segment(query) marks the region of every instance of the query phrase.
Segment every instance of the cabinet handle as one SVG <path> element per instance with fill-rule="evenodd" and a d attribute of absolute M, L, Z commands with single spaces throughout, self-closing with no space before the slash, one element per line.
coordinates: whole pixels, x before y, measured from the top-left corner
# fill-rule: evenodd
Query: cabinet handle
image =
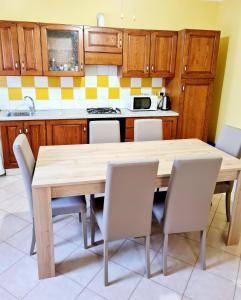
<path fill-rule="evenodd" d="M 185 86 L 183 84 L 182 89 L 183 93 L 185 90 Z"/>
<path fill-rule="evenodd" d="M 147 64 L 146 69 L 146 71 L 149 72 L 149 66 Z"/>
<path fill-rule="evenodd" d="M 121 49 L 122 46 L 122 40 L 120 38 L 119 45 Z"/>
<path fill-rule="evenodd" d="M 27 135 L 28 133 L 28 129 L 26 127 L 25 132 Z"/>
<path fill-rule="evenodd" d="M 18 62 L 15 62 L 15 68 L 18 69 Z"/>
<path fill-rule="evenodd" d="M 23 70 L 24 70 L 25 66 L 24 62 L 22 61 L 21 65 Z"/>
<path fill-rule="evenodd" d="M 151 69 L 151 71 L 154 71 L 154 66 L 152 64 Z"/>
<path fill-rule="evenodd" d="M 86 132 L 86 126 L 84 126 L 83 129 L 84 132 Z"/>
<path fill-rule="evenodd" d="M 186 73 L 187 69 L 187 65 L 184 66 L 184 70 Z"/>
<path fill-rule="evenodd" d="M 83 63 L 81 63 L 80 68 L 81 72 L 83 69 Z"/>
<path fill-rule="evenodd" d="M 19 129 L 19 134 L 22 134 L 22 129 Z"/>

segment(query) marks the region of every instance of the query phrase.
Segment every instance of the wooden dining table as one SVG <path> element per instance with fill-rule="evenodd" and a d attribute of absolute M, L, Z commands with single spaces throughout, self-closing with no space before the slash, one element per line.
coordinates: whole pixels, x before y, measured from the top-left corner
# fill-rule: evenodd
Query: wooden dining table
<path fill-rule="evenodd" d="M 156 181 L 156 187 L 167 187 L 172 168 L 173 160 L 184 157 L 198 157 L 204 155 L 215 155 L 223 158 L 222 164 L 217 181 L 230 181 L 237 180 L 227 241 L 228 246 L 239 242 L 241 227 L 241 160 L 235 158 L 197 139 L 183 139 L 181 140 L 174 140 L 101 144 L 64 145 L 62 146 L 44 146 L 40 147 L 32 184 L 34 213 L 39 278 L 46 278 L 55 276 L 55 269 L 52 216 L 51 199 L 57 197 L 80 195 L 87 195 L 104 192 L 106 177 L 106 171 L 108 162 L 112 161 L 148 159 L 159 159 L 159 166 Z"/>

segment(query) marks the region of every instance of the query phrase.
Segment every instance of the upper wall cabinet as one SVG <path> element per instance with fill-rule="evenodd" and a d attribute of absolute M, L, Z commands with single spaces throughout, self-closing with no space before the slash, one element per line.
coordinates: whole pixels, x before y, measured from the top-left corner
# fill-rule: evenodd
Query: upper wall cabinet
<path fill-rule="evenodd" d="M 122 76 L 127 77 L 149 77 L 150 52 L 150 31 L 143 30 L 125 29 L 124 34 L 123 63 Z"/>
<path fill-rule="evenodd" d="M 83 26 L 56 25 L 42 25 L 41 28 L 42 53 L 43 63 L 43 71 L 44 75 L 53 76 L 84 76 L 84 67 L 83 44 Z"/>
<path fill-rule="evenodd" d="M 173 31 L 156 31 L 151 33 L 151 44 L 150 67 L 150 75 L 153 77 L 170 77 L 174 76 L 175 72 L 176 49 L 177 47 L 177 32 Z"/>
<path fill-rule="evenodd" d="M 220 34 L 221 33 L 217 31 L 197 30 L 184 30 L 180 32 L 180 40 L 183 40 L 183 44 L 180 46 L 184 47 L 183 49 L 183 55 L 181 59 L 183 59 L 182 77 L 189 78 L 214 78 L 216 69 L 216 65 L 218 53 Z"/>
<path fill-rule="evenodd" d="M 118 29 L 110 28 L 96 27 L 92 27 L 84 26 L 84 42 L 85 60 L 85 64 L 97 64 L 122 65 L 122 30 Z"/>
<path fill-rule="evenodd" d="M 30 23 L 17 23 L 18 41 L 19 46 L 20 66 L 22 75 L 42 75 L 42 64 L 41 51 L 40 32 L 40 28 L 38 24 Z"/>
<path fill-rule="evenodd" d="M 19 59 L 18 48 L 17 35 L 17 31 L 16 24 L 11 22 L 7 22 L 3 21 L 4 22 L 0 22 L 0 75 L 20 75 Z"/>

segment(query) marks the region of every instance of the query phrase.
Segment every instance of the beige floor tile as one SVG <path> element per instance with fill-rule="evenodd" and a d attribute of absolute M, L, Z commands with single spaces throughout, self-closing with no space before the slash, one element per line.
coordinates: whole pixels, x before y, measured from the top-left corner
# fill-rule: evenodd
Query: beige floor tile
<path fill-rule="evenodd" d="M 5 243 L 6 242 L 2 242 L 1 244 L 0 242 L 0 273 L 1 273 L 7 269 L 12 265 L 17 262 L 20 258 L 24 256 L 24 253 L 21 252 Z"/>
<path fill-rule="evenodd" d="M 60 229 L 65 227 L 66 226 L 71 222 L 73 221 L 74 217 L 74 216 L 70 214 L 68 215 L 60 215 L 53 218 L 53 227 L 54 233 L 57 233 Z"/>
<path fill-rule="evenodd" d="M 211 227 L 217 228 L 221 230 L 227 230 L 229 225 L 229 224 L 226 219 L 226 215 L 221 213 L 217 212 L 215 215 L 211 224 Z"/>
<path fill-rule="evenodd" d="M 84 287 L 76 283 L 62 275 L 60 275 L 53 278 L 41 280 L 37 286 L 26 295 L 23 299 L 26 300 L 66 300 L 66 299 L 70 300 L 74 300 L 80 293 Z"/>
<path fill-rule="evenodd" d="M 236 288 L 235 293 L 234 300 L 240 300 L 241 298 L 241 286 L 239 285 L 237 285 Z"/>
<path fill-rule="evenodd" d="M 195 300 L 232 300 L 234 296 L 235 287 L 235 283 L 229 280 L 224 279 L 208 272 L 197 269 L 195 269 L 192 274 L 186 290 L 184 295 Z"/>
<path fill-rule="evenodd" d="M 152 281 L 145 278 L 143 278 L 139 284 L 130 298 L 130 300 L 157 300 L 164 299 L 177 300 L 181 300 L 182 296 L 169 289 L 158 284 Z"/>
<path fill-rule="evenodd" d="M 241 262 L 240 260 L 239 270 L 237 278 L 237 283 L 240 287 L 241 285 Z"/>
<path fill-rule="evenodd" d="M 7 291 L 1 288 L 0 289 L 0 299 L 3 300 L 16 300 L 16 297 L 15 297 L 7 292 Z"/>
<path fill-rule="evenodd" d="M 57 266 L 57 271 L 63 274 L 77 282 L 83 285 L 87 285 L 100 270 L 102 268 L 103 262 L 103 258 L 87 250 L 85 250 L 81 248 L 77 248 L 64 262 Z"/>
<path fill-rule="evenodd" d="M 145 252 L 145 248 L 144 246 L 129 240 L 126 240 L 116 253 L 111 257 L 111 261 L 112 261 L 130 270 L 138 273 L 142 275 L 146 274 Z M 156 254 L 153 250 L 150 250 L 150 260 L 151 262 Z"/>
<path fill-rule="evenodd" d="M 0 240 L 5 240 L 12 236 L 12 235 L 16 233 L 25 227 L 29 224 L 28 222 L 15 216 L 11 214 L 7 214 L 5 217 L 0 219 Z"/>
<path fill-rule="evenodd" d="M 110 285 L 107 287 L 104 286 L 104 279 L 103 268 L 88 286 L 89 288 L 105 298 L 111 300 L 124 300 L 128 299 L 142 277 L 141 276 L 122 267 L 110 261 L 109 264 L 109 281 Z"/>
<path fill-rule="evenodd" d="M 76 300 L 101 300 L 106 299 L 96 294 L 92 291 L 86 288 L 83 291 Z"/>
<path fill-rule="evenodd" d="M 169 256 L 167 257 L 168 269 L 168 275 L 164 276 L 162 272 L 162 258 L 161 254 L 158 254 L 154 259 L 151 265 L 151 269 L 152 275 L 151 280 L 152 280 L 166 287 L 176 291 L 178 293 L 182 294 L 184 291 L 192 272 L 193 268 L 193 266 L 185 263 L 174 258 Z"/>
<path fill-rule="evenodd" d="M 15 184 L 19 183 L 20 181 L 19 182 L 19 177 L 17 176 L 1 176 L 0 179 L 0 188 L 4 188 L 7 187 L 7 188 L 14 185 Z"/>
<path fill-rule="evenodd" d="M 240 261 L 239 257 L 232 255 L 222 250 L 217 249 L 210 247 L 206 247 L 206 261 L 207 271 L 213 274 L 218 275 L 227 279 L 231 280 L 235 282 L 237 277 L 239 267 L 239 263 Z M 199 263 L 198 261 L 197 266 L 199 269 Z"/>
<path fill-rule="evenodd" d="M 19 261 L 7 270 L 0 275 L 0 286 L 1 286 L 8 291 L 13 295 L 18 298 L 21 298 L 26 295 L 29 291 L 37 285 L 39 281 L 38 279 L 37 272 L 37 264 L 35 260 L 27 256 L 25 256 Z"/>
<path fill-rule="evenodd" d="M 54 249 L 55 263 L 58 264 L 62 263 L 74 250 L 78 249 L 78 246 L 75 244 L 67 240 L 65 240 L 60 237 L 55 235 L 54 238 Z"/>

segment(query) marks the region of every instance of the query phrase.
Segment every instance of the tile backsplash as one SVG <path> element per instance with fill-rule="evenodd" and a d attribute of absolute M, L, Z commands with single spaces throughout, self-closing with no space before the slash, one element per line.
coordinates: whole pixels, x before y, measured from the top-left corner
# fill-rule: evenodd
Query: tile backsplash
<path fill-rule="evenodd" d="M 0 76 L 0 109 L 22 109 L 26 106 L 26 102 L 22 100 L 25 96 L 30 96 L 35 100 L 36 108 L 41 109 L 83 108 L 87 107 L 104 106 L 125 107 L 130 95 L 139 94 L 154 94 L 159 93 L 163 83 L 162 78 L 122 78 L 117 76 L 117 68 L 114 66 L 86 66 L 85 77 L 57 77 L 35 76 Z"/>

